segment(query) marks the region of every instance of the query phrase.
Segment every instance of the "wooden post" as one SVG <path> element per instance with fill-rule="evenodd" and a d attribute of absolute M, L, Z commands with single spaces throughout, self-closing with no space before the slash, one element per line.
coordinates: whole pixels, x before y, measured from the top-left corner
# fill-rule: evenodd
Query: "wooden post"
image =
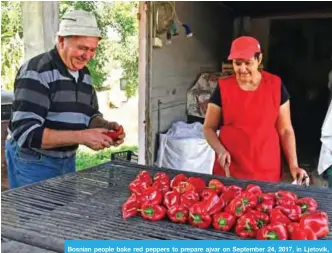
<path fill-rule="evenodd" d="M 47 51 L 52 48 L 55 44 L 55 38 L 59 23 L 59 3 L 56 1 L 45 2 L 41 1 L 26 1 L 22 3 L 23 28 L 24 48 L 24 59 L 27 60 L 37 55 Z"/>

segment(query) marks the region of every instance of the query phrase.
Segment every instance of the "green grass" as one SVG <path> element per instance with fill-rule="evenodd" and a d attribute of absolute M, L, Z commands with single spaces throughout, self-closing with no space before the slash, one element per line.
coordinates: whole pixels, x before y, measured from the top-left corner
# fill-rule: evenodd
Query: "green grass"
<path fill-rule="evenodd" d="M 79 149 L 76 155 L 76 170 L 82 170 L 88 168 L 107 162 L 111 160 L 111 154 L 114 152 L 131 150 L 129 151 L 137 151 L 137 146 L 123 146 L 119 148 L 111 148 L 109 149 L 96 152 L 87 152 L 80 150 Z"/>

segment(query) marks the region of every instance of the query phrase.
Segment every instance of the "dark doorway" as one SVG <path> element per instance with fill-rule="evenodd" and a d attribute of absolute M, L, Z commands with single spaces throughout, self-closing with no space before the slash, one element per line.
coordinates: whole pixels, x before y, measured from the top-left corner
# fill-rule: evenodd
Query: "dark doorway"
<path fill-rule="evenodd" d="M 292 121 L 296 136 L 299 163 L 305 166 L 316 168 L 318 160 L 321 145 L 320 141 L 321 127 L 327 111 L 329 99 L 328 78 L 328 74 L 332 67 L 331 57 L 332 55 L 332 18 L 327 19 L 308 19 L 274 20 L 271 21 L 269 42 L 268 62 L 267 67 L 269 71 L 278 75 L 281 77 L 291 96 L 291 109 Z"/>

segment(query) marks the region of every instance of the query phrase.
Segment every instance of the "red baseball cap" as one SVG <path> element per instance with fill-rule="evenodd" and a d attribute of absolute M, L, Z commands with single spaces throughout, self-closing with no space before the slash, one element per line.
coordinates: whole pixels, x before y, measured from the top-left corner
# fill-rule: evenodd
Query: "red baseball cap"
<path fill-rule="evenodd" d="M 249 59 L 253 57 L 257 52 L 261 52 L 261 48 L 259 43 L 255 38 L 247 36 L 243 36 L 236 39 L 232 42 L 231 49 L 230 53 L 228 57 L 228 60 L 239 59 Z"/>

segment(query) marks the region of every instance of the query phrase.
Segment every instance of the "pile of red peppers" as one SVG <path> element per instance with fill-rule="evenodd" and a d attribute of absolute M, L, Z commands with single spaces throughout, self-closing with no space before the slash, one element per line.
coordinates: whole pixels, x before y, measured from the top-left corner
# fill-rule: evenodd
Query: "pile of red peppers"
<path fill-rule="evenodd" d="M 144 170 L 139 173 L 129 185 L 131 194 L 122 207 L 122 214 L 124 219 L 138 215 L 145 219 L 152 221 L 167 219 L 176 223 L 188 223 L 196 227 L 204 229 L 211 227 L 220 231 L 236 233 L 239 237 L 263 240 L 315 240 L 325 237 L 329 232 L 329 225 L 328 216 L 325 212 L 318 210 L 318 205 L 314 198 L 308 197 L 299 198 L 294 192 L 282 190 L 264 193 L 258 185 L 248 184 L 245 189 L 235 185 L 226 186 L 219 179 L 212 179 L 207 183 L 199 177 L 189 177 L 181 173 L 171 179 L 165 172 L 157 172 L 153 177 L 149 172 Z"/>

